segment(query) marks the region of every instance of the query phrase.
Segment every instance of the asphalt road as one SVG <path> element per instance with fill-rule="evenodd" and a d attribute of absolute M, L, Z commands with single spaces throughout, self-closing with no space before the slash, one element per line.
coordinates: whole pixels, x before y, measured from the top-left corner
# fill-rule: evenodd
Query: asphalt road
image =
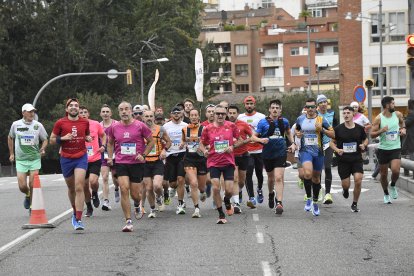
<path fill-rule="evenodd" d="M 321 217 L 315 217 L 303 210 L 303 191 L 296 186 L 296 170 L 288 168 L 285 177 L 285 211 L 282 216 L 277 216 L 267 206 L 267 199 L 255 209 L 248 209 L 245 204 L 246 194 L 244 190 L 243 214 L 230 216 L 226 225 L 216 225 L 217 211 L 212 210 L 212 198 L 201 204 L 202 219 L 191 219 L 193 208 L 191 199 L 187 199 L 187 215 L 175 215 L 176 200 L 154 219 L 143 218 L 139 221 L 134 220 L 134 233 L 121 233 L 124 221 L 120 205 L 114 203 L 112 189 L 111 194 L 112 212 L 96 210 L 93 217 L 83 219 L 87 230 L 81 233 L 73 231 L 69 214 L 58 216 L 70 209 L 66 186 L 61 175 L 40 176 L 48 219 L 54 221 L 57 227 L 53 229 L 31 230 L 22 230 L 21 226 L 29 221 L 28 212 L 22 207 L 23 195 L 18 191 L 16 178 L 0 178 L 0 216 L 2 220 L 0 227 L 0 275 L 240 275 L 372 275 L 377 274 L 412 275 L 414 271 L 414 197 L 402 191 L 392 205 L 384 205 L 380 185 L 377 181 L 365 179 L 359 205 L 360 213 L 351 213 L 352 194 L 346 201 L 342 196 L 339 179 L 335 169 L 333 187 L 334 205 L 321 207 Z M 20 243 L 14 243 L 15 239 L 20 239 Z"/>

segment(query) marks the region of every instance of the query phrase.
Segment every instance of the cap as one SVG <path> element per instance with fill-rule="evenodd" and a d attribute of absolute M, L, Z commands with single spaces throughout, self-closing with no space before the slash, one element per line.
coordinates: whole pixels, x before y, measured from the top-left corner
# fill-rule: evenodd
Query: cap
<path fill-rule="evenodd" d="M 79 100 L 76 98 L 71 98 L 69 99 L 68 99 L 65 106 L 68 107 L 69 104 L 74 101 L 75 103 L 76 101 L 79 105 Z"/>
<path fill-rule="evenodd" d="M 164 118 L 163 114 L 158 114 L 160 113 L 156 114 L 155 114 L 154 118 L 156 119 L 154 120 L 159 120 L 164 119 Z"/>
<path fill-rule="evenodd" d="M 143 111 L 143 107 L 140 105 L 135 105 L 133 108 L 133 112 L 141 111 L 142 112 Z"/>
<path fill-rule="evenodd" d="M 182 111 L 182 108 L 181 107 L 176 105 L 177 106 L 175 106 L 171 109 L 171 113 L 179 111 Z"/>
<path fill-rule="evenodd" d="M 351 103 L 350 106 L 353 107 L 358 107 L 359 109 L 359 103 L 355 101 Z"/>
<path fill-rule="evenodd" d="M 328 100 L 326 96 L 322 94 L 320 94 L 319 96 L 318 94 L 317 100 L 317 104 L 318 104 L 325 101 L 327 102 Z"/>
<path fill-rule="evenodd" d="M 245 103 L 249 101 L 253 101 L 251 102 L 256 103 L 256 101 L 254 97 L 252 96 L 247 96 L 244 100 L 243 102 Z"/>
<path fill-rule="evenodd" d="M 29 103 L 27 103 L 23 105 L 22 108 L 22 112 L 26 111 L 30 111 L 29 112 L 34 110 L 37 111 L 35 107 L 31 104 Z"/>

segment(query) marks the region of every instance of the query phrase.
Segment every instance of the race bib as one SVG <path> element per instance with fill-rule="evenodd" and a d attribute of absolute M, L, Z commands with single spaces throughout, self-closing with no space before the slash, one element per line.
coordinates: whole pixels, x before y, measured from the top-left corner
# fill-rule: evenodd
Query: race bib
<path fill-rule="evenodd" d="M 34 146 L 35 144 L 35 139 L 34 135 L 25 135 L 20 137 L 20 141 L 21 145 L 26 146 Z"/>
<path fill-rule="evenodd" d="M 188 152 L 192 152 L 193 153 L 197 152 L 197 150 L 199 147 L 199 142 L 188 142 L 187 144 Z"/>
<path fill-rule="evenodd" d="M 323 147 L 324 152 L 327 148 L 328 149 L 330 144 L 329 143 L 325 143 L 323 146 Z"/>
<path fill-rule="evenodd" d="M 87 154 L 88 156 L 92 156 L 94 154 L 92 146 L 87 146 Z"/>
<path fill-rule="evenodd" d="M 316 134 L 305 134 L 304 138 L 305 142 L 305 145 L 308 146 L 317 146 L 318 144 L 318 139 Z"/>
<path fill-rule="evenodd" d="M 108 158 L 108 154 L 105 150 L 104 155 L 104 159 L 108 159 L 109 157 Z"/>
<path fill-rule="evenodd" d="M 352 142 L 348 143 L 343 143 L 343 149 L 344 153 L 352 153 L 357 152 L 357 143 L 355 142 Z"/>
<path fill-rule="evenodd" d="M 156 155 L 156 146 L 154 145 L 148 155 Z"/>
<path fill-rule="evenodd" d="M 121 154 L 126 155 L 136 155 L 136 144 L 134 143 L 122 143 L 121 146 Z"/>
<path fill-rule="evenodd" d="M 393 141 L 397 140 L 398 136 L 398 132 L 396 131 L 389 131 L 391 132 L 386 132 L 386 140 L 389 141 Z"/>
<path fill-rule="evenodd" d="M 172 140 L 172 144 L 170 150 L 171 151 L 178 151 L 179 149 L 179 147 L 181 140 L 177 139 L 176 140 Z"/>
<path fill-rule="evenodd" d="M 229 142 L 228 140 L 224 140 L 222 141 L 214 141 L 214 146 L 216 154 L 217 153 L 223 153 L 229 146 Z"/>
<path fill-rule="evenodd" d="M 269 136 L 269 139 L 278 139 L 282 138 L 281 135 L 280 131 L 274 131 L 273 135 Z"/>

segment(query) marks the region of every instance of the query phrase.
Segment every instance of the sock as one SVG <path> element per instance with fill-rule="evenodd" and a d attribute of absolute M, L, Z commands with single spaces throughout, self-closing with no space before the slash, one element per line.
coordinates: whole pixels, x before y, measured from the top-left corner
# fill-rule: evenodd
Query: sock
<path fill-rule="evenodd" d="M 221 218 L 225 218 L 225 215 L 223 211 L 222 207 L 218 207 L 220 208 L 217 208 L 218 214 L 219 212 L 219 217 Z"/>
<path fill-rule="evenodd" d="M 392 181 L 391 180 L 390 186 L 395 186 L 396 183 Z"/>
<path fill-rule="evenodd" d="M 352 205 L 353 206 L 357 206 L 357 202 L 353 202 Z"/>
<path fill-rule="evenodd" d="M 310 198 L 312 197 L 312 183 L 311 179 L 304 179 L 304 185 L 307 197 Z"/>
<path fill-rule="evenodd" d="M 312 183 L 313 197 L 313 201 L 316 202 L 318 201 L 319 194 L 321 187 L 320 183 L 316 184 L 317 183 Z"/>
<path fill-rule="evenodd" d="M 115 191 L 119 191 L 119 188 L 117 187 L 114 188 Z"/>
<path fill-rule="evenodd" d="M 238 194 L 233 196 L 232 197 L 235 204 L 239 204 L 239 195 Z"/>
<path fill-rule="evenodd" d="M 75 217 L 76 215 L 76 220 L 80 221 L 82 217 L 82 211 L 76 211 Z"/>
<path fill-rule="evenodd" d="M 199 206 L 200 205 L 196 204 L 194 206 L 195 210 L 197 208 L 199 208 Z"/>
<path fill-rule="evenodd" d="M 229 199 L 226 195 L 224 198 L 224 202 L 226 206 L 230 205 L 231 204 L 230 201 L 230 197 Z"/>
<path fill-rule="evenodd" d="M 164 199 L 168 199 L 169 197 L 169 192 L 167 191 L 166 193 L 164 190 Z"/>
<path fill-rule="evenodd" d="M 276 197 L 275 196 L 275 192 L 274 191 L 270 193 L 269 194 L 269 199 L 272 198 Z"/>
<path fill-rule="evenodd" d="M 385 195 L 389 195 L 388 189 L 385 189 L 384 192 Z"/>
<path fill-rule="evenodd" d="M 179 200 L 178 199 L 179 205 L 183 205 L 184 200 L 183 202 L 183 200 Z"/>
<path fill-rule="evenodd" d="M 26 193 L 26 197 L 30 197 L 30 190 Z"/>
<path fill-rule="evenodd" d="M 151 211 L 155 211 L 155 206 L 150 206 L 151 210 Z"/>
<path fill-rule="evenodd" d="M 87 206 L 88 209 L 92 209 L 92 205 L 91 202 L 85 202 Z"/>
<path fill-rule="evenodd" d="M 330 193 L 332 181 L 332 173 L 331 168 L 325 168 L 325 194 L 326 194 Z"/>

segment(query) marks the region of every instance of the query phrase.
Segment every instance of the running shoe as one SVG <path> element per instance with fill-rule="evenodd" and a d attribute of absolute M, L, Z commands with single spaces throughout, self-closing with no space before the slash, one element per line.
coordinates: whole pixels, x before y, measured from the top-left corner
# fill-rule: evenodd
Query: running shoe
<path fill-rule="evenodd" d="M 174 188 L 169 188 L 169 198 L 174 198 L 176 195 L 176 189 Z"/>
<path fill-rule="evenodd" d="M 312 207 L 312 214 L 315 216 L 319 216 L 320 214 L 320 210 L 317 202 L 313 202 Z"/>
<path fill-rule="evenodd" d="M 228 221 L 224 218 L 220 218 L 217 220 L 217 224 L 226 224 L 227 222 Z"/>
<path fill-rule="evenodd" d="M 307 213 L 308 212 L 311 210 L 312 206 L 312 200 L 311 198 L 307 198 L 306 201 L 306 203 L 304 209 Z"/>
<path fill-rule="evenodd" d="M 211 192 L 212 184 L 210 183 L 206 185 L 206 191 L 207 197 L 208 199 L 211 195 Z"/>
<path fill-rule="evenodd" d="M 120 194 L 119 189 L 115 189 L 114 192 L 115 198 L 115 202 L 118 203 L 119 203 L 120 199 Z"/>
<path fill-rule="evenodd" d="M 262 203 L 263 203 L 264 198 L 262 189 L 257 189 L 257 202 L 261 204 Z"/>
<path fill-rule="evenodd" d="M 156 202 L 158 206 L 158 210 L 161 212 L 163 212 L 165 210 L 165 206 L 163 202 L 162 197 L 157 197 L 156 200 Z"/>
<path fill-rule="evenodd" d="M 193 215 L 192 213 L 192 218 L 201 218 L 200 211 L 200 209 L 199 208 L 195 208 Z"/>
<path fill-rule="evenodd" d="M 206 192 L 202 192 L 204 193 L 200 193 L 200 200 L 201 202 L 205 202 L 207 198 L 207 196 Z"/>
<path fill-rule="evenodd" d="M 349 191 L 347 188 L 346 190 L 344 189 L 342 193 L 344 198 L 346 198 L 346 200 L 349 196 Z"/>
<path fill-rule="evenodd" d="M 384 195 L 384 204 L 392 204 L 390 195 Z"/>
<path fill-rule="evenodd" d="M 134 202 L 134 214 L 136 219 L 139 220 L 144 216 L 144 211 L 142 207 L 138 204 Z"/>
<path fill-rule="evenodd" d="M 251 208 L 252 209 L 256 208 L 256 201 L 255 197 L 251 197 L 247 203 L 247 206 Z"/>
<path fill-rule="evenodd" d="M 164 204 L 166 205 L 170 205 L 171 203 L 171 199 L 169 198 L 164 198 Z"/>
<path fill-rule="evenodd" d="M 30 195 L 26 195 L 24 199 L 24 207 L 25 209 L 29 209 L 30 207 Z"/>
<path fill-rule="evenodd" d="M 393 199 L 397 199 L 398 198 L 398 194 L 397 187 L 395 186 L 390 186 L 390 195 Z"/>
<path fill-rule="evenodd" d="M 85 217 L 92 217 L 93 213 L 93 208 L 91 207 L 92 208 L 87 207 L 87 210 L 85 214 Z"/>
<path fill-rule="evenodd" d="M 242 191 L 239 191 L 239 203 L 242 203 L 242 193 L 243 195 Z"/>
<path fill-rule="evenodd" d="M 75 230 L 84 230 L 85 228 L 81 220 L 77 220 L 74 227 Z"/>
<path fill-rule="evenodd" d="M 130 219 L 126 221 L 126 225 L 123 227 L 122 232 L 131 232 L 133 231 L 133 227 L 132 220 L 131 221 Z"/>
<path fill-rule="evenodd" d="M 234 208 L 234 212 L 235 214 L 239 214 L 242 213 L 240 204 L 239 203 L 235 203 L 233 207 Z"/>
<path fill-rule="evenodd" d="M 304 180 L 299 178 L 297 184 L 298 182 L 298 187 L 301 189 L 305 188 L 304 187 Z"/>
<path fill-rule="evenodd" d="M 156 211 L 151 209 L 149 215 L 148 213 L 148 218 L 156 218 Z"/>
<path fill-rule="evenodd" d="M 75 225 L 76 227 L 77 222 L 76 218 L 75 213 L 73 213 L 71 221 L 73 227 L 75 228 Z"/>
<path fill-rule="evenodd" d="M 359 212 L 360 210 L 357 205 L 351 205 L 351 211 L 354 212 Z"/>
<path fill-rule="evenodd" d="M 92 193 L 92 197 L 91 197 L 93 204 L 94 207 L 97 208 L 100 206 L 100 200 L 97 192 L 93 191 Z"/>
<path fill-rule="evenodd" d="M 323 194 L 325 193 L 325 189 L 322 187 L 319 192 L 318 197 L 318 202 L 321 203 L 322 203 L 323 199 L 324 199 Z"/>
<path fill-rule="evenodd" d="M 281 215 L 283 212 L 283 205 L 279 202 L 278 202 L 275 209 L 275 214 Z"/>
<path fill-rule="evenodd" d="M 232 204 L 228 204 L 227 206 L 226 204 L 226 213 L 229 217 L 230 216 L 234 214 L 234 208 Z"/>
<path fill-rule="evenodd" d="M 324 199 L 323 204 L 331 204 L 333 203 L 333 199 L 331 194 L 329 193 L 325 195 Z"/>
<path fill-rule="evenodd" d="M 186 212 L 182 205 L 178 205 L 177 207 L 176 214 L 185 214 Z"/>
<path fill-rule="evenodd" d="M 276 194 L 273 193 L 269 194 L 268 205 L 270 209 L 273 209 L 275 206 L 275 195 Z"/>
<path fill-rule="evenodd" d="M 112 209 L 110 205 L 109 206 L 109 201 L 108 199 L 104 199 L 103 201 L 102 208 L 103 211 L 110 211 Z"/>

